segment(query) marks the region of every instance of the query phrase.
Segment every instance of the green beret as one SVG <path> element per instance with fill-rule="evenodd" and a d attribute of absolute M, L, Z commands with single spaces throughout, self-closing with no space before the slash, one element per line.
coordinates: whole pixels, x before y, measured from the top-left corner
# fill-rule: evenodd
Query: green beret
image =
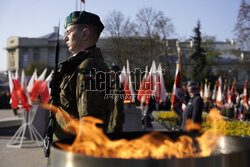
<path fill-rule="evenodd" d="M 101 32 L 104 28 L 104 26 L 101 21 L 98 15 L 88 12 L 84 11 L 75 11 L 71 13 L 70 14 L 70 15 L 66 17 L 64 25 L 65 29 L 70 25 L 75 24 L 84 24 L 93 25 L 97 27 L 100 31 Z"/>

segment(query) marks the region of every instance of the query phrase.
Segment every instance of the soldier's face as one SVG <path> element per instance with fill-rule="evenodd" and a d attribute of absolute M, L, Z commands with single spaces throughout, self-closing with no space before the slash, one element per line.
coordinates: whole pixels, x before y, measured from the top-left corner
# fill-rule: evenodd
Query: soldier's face
<path fill-rule="evenodd" d="M 64 39 L 65 40 L 70 52 L 73 54 L 76 54 L 80 52 L 80 50 L 81 52 L 83 48 L 84 36 L 84 31 L 77 26 L 79 25 L 74 25 L 76 24 L 72 25 L 71 25 L 66 28 L 66 33 Z"/>

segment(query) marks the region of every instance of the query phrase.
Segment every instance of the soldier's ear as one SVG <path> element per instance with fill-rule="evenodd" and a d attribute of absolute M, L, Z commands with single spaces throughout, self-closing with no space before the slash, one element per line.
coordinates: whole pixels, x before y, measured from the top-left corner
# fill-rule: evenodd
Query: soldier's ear
<path fill-rule="evenodd" d="M 90 32 L 88 28 L 84 28 L 82 31 L 83 39 L 86 40 L 89 36 Z"/>

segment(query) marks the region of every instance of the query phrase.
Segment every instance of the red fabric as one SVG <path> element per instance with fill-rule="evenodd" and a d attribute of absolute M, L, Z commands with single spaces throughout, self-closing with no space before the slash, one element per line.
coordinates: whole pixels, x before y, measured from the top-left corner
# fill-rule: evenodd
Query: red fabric
<path fill-rule="evenodd" d="M 20 97 L 21 101 L 22 107 L 25 111 L 29 111 L 31 107 L 31 106 L 28 101 L 28 97 L 27 96 L 22 88 L 20 88 L 17 93 L 21 98 Z"/>
<path fill-rule="evenodd" d="M 84 2 L 85 4 L 85 0 L 81 0 L 83 4 Z"/>
<path fill-rule="evenodd" d="M 246 80 L 244 85 L 243 94 L 243 105 L 247 105 L 248 103 L 247 104 L 248 97 L 247 86 L 247 82 L 249 81 Z"/>
<path fill-rule="evenodd" d="M 124 100 L 128 100 L 128 101 L 132 102 L 132 98 L 130 89 L 129 88 L 129 80 L 128 76 L 126 76 L 124 82 L 122 83 L 124 88 L 125 96 Z"/>
<path fill-rule="evenodd" d="M 13 109 L 17 109 L 18 108 L 18 104 L 19 100 L 16 92 L 14 89 L 11 91 L 11 101 L 12 99 L 11 104 Z"/>
<path fill-rule="evenodd" d="M 153 76 L 151 75 L 150 75 L 147 80 L 146 83 L 146 93 L 145 100 L 147 107 L 149 105 L 149 101 L 152 94 L 152 90 L 154 89 L 153 85 L 154 86 Z"/>
<path fill-rule="evenodd" d="M 222 107 L 222 89 L 221 78 L 220 76 L 217 82 L 217 88 L 218 86 L 216 97 L 216 104 L 221 107 Z"/>
<path fill-rule="evenodd" d="M 36 99 L 38 95 L 40 90 L 43 83 L 43 81 L 41 80 L 37 80 L 39 81 L 36 81 L 30 93 L 30 97 L 32 102 L 34 102 Z"/>
<path fill-rule="evenodd" d="M 12 95 L 16 97 L 13 97 L 15 101 L 16 99 L 15 103 L 17 103 L 17 105 L 20 99 L 21 101 L 22 108 L 26 111 L 29 111 L 31 107 L 31 106 L 28 101 L 28 98 L 24 91 L 21 87 L 19 83 L 19 81 L 20 80 L 16 79 L 11 80 L 13 81 L 14 88 L 12 89 L 16 92 L 16 96 L 13 94 L 15 94 L 13 91 Z"/>
<path fill-rule="evenodd" d="M 41 86 L 39 91 L 40 99 L 41 97 L 41 102 L 46 103 L 48 103 L 50 98 L 50 95 L 48 87 L 48 81 L 45 81 Z"/>
<path fill-rule="evenodd" d="M 145 97 L 146 91 L 146 77 L 144 76 L 141 82 L 137 96 L 138 101 L 143 102 L 144 102 L 145 99 L 143 100 L 144 95 Z"/>
<path fill-rule="evenodd" d="M 229 99 L 231 103 L 235 104 L 236 100 L 235 93 L 234 89 L 235 91 L 235 83 L 234 80 L 232 86 Z"/>
<path fill-rule="evenodd" d="M 174 89 L 171 101 L 171 105 L 172 107 L 180 102 L 181 98 L 180 100 L 181 96 L 181 85 L 182 85 L 181 81 L 181 77 L 179 69 L 176 70 L 178 70 L 177 72 L 177 76 L 176 74 L 174 85 Z"/>
<path fill-rule="evenodd" d="M 162 87 L 161 84 L 161 79 L 159 74 L 156 79 L 155 88 L 156 86 L 155 90 L 156 89 L 155 93 L 156 99 L 160 105 L 162 102 L 161 97 L 162 89 L 161 91 Z"/>
<path fill-rule="evenodd" d="M 227 86 L 226 98 L 225 96 L 225 98 L 227 103 L 229 103 L 229 99 L 230 95 L 229 86 Z"/>

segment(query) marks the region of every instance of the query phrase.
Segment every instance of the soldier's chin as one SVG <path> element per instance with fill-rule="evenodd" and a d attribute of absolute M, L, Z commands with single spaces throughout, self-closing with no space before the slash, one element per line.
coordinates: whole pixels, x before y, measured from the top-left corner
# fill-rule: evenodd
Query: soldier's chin
<path fill-rule="evenodd" d="M 73 55 L 76 54 L 74 50 L 70 47 L 69 46 L 69 50 Z"/>

